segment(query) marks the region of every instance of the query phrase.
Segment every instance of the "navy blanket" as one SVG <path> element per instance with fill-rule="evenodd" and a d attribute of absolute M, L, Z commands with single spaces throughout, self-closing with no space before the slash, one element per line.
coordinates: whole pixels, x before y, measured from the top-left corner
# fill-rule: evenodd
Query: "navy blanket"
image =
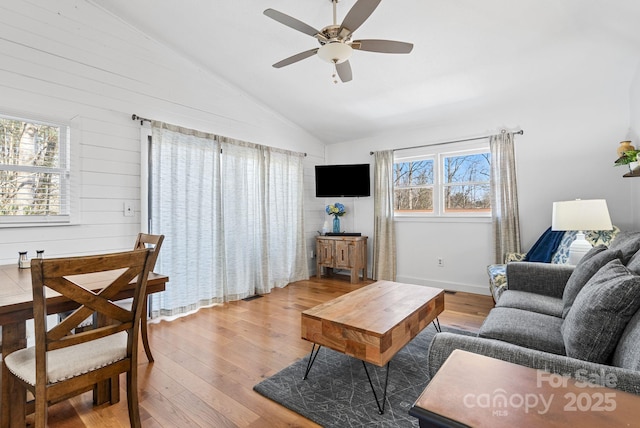
<path fill-rule="evenodd" d="M 544 262 L 548 263 L 551 262 L 552 256 L 556 251 L 564 235 L 565 231 L 552 231 L 550 226 L 541 236 L 527 253 L 527 254 L 523 260 L 531 262 Z"/>

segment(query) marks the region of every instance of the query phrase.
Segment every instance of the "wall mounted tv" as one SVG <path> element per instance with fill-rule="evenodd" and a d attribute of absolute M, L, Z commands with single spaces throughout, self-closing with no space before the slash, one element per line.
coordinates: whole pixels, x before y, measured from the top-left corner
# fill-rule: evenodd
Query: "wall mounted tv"
<path fill-rule="evenodd" d="M 370 164 L 344 164 L 342 165 L 319 165 L 315 166 L 316 197 L 361 197 L 370 196 Z"/>

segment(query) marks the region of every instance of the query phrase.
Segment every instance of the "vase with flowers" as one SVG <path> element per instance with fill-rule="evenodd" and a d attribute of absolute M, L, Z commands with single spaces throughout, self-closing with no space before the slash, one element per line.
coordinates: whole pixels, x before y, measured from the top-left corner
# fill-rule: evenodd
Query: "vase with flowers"
<path fill-rule="evenodd" d="M 332 205 L 327 205 L 325 210 L 328 215 L 334 215 L 333 224 L 333 233 L 341 233 L 340 226 L 340 221 L 339 217 L 343 216 L 346 212 L 344 205 L 340 203 L 336 203 Z"/>

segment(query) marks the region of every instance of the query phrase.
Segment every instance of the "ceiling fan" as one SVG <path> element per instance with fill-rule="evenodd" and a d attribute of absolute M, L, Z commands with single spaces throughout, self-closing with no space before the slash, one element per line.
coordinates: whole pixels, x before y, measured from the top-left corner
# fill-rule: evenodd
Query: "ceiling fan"
<path fill-rule="evenodd" d="M 411 52 L 413 44 L 399 41 L 372 39 L 360 40 L 351 40 L 354 31 L 358 29 L 369 17 L 382 0 L 358 0 L 345 17 L 341 24 L 337 24 L 336 15 L 336 7 L 339 0 L 330 0 L 333 5 L 333 24 L 325 27 L 320 31 L 297 19 L 273 9 L 266 9 L 263 14 L 287 26 L 313 37 L 319 41 L 320 47 L 299 53 L 272 65 L 277 69 L 294 63 L 315 55 L 328 62 L 334 64 L 337 74 L 342 82 L 352 81 L 352 71 L 349 61 L 354 49 L 358 50 L 383 53 L 406 54 Z"/>

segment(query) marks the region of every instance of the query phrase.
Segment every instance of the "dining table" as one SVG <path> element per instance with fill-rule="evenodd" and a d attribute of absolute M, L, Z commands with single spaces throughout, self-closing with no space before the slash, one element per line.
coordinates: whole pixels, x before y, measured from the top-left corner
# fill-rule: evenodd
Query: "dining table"
<path fill-rule="evenodd" d="M 0 265 L 0 325 L 2 329 L 2 364 L 1 427 L 9 427 L 9 395 L 11 386 L 5 379 L 9 379 L 8 370 L 4 362 L 5 357 L 11 353 L 27 346 L 26 327 L 26 321 L 33 318 L 33 299 L 31 273 L 30 268 L 19 268 L 17 263 L 9 265 Z M 104 272 L 73 276 L 74 281 L 95 292 L 100 290 L 114 279 L 118 273 L 117 271 Z M 75 309 L 78 305 L 53 290 L 46 289 L 46 305 L 48 314 L 60 314 Z M 102 384 L 94 388 L 94 404 L 99 405 L 109 402 L 114 403 L 119 400 L 118 388 Z M 169 280 L 168 276 L 150 271 L 147 282 L 146 295 L 164 291 Z M 112 299 L 116 301 L 133 297 L 136 283 L 135 278 L 129 283 L 129 287 L 125 287 Z M 11 403 L 12 406 L 27 406 L 26 398 L 24 403 Z"/>

